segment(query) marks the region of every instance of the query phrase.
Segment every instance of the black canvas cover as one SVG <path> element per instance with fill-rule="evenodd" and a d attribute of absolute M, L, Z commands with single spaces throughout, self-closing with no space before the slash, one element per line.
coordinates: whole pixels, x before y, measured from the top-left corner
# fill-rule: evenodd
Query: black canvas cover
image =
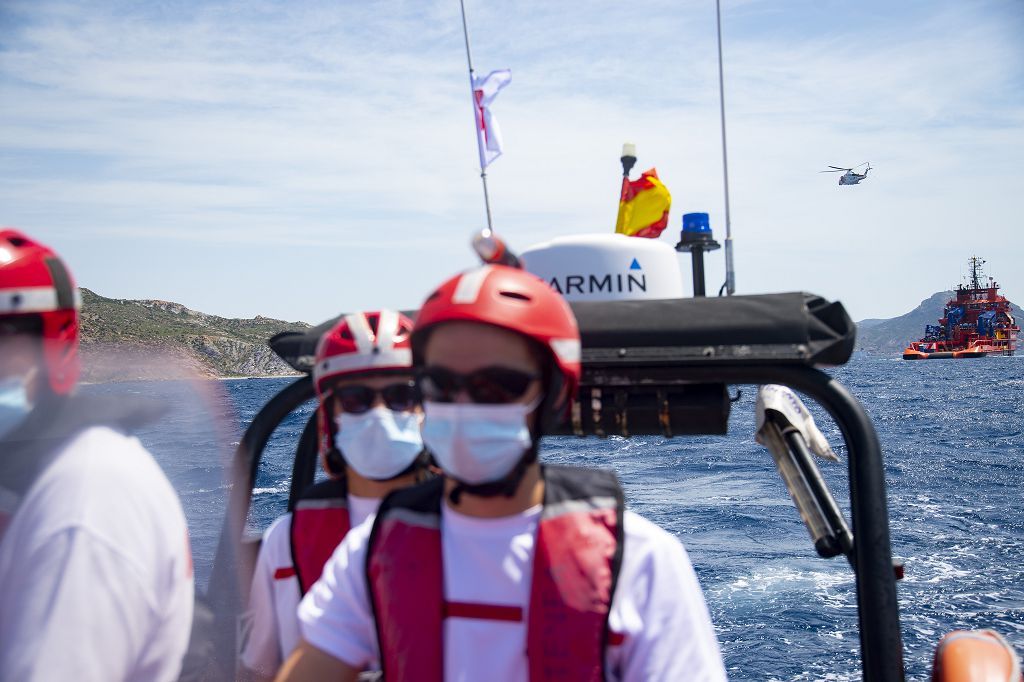
<path fill-rule="evenodd" d="M 297 371 L 311 373 L 315 362 L 315 355 L 317 344 L 321 336 L 333 327 L 342 316 L 338 316 L 309 329 L 304 332 L 288 331 L 279 333 L 269 339 L 268 343 L 273 351 L 283 360 Z"/>
<path fill-rule="evenodd" d="M 819 366 L 844 364 L 853 352 L 856 327 L 841 304 L 807 293 L 778 294 L 638 301 L 592 302 L 573 304 L 581 331 L 584 366 L 631 365 L 707 366 L 723 364 L 767 364 L 790 363 Z"/>
<path fill-rule="evenodd" d="M 855 326 L 842 305 L 812 294 L 796 292 L 778 294 L 657 300 L 572 303 L 581 331 L 584 368 L 631 365 L 703 366 L 749 364 L 799 364 L 817 366 L 845 364 L 852 353 L 855 340 Z M 308 372 L 312 370 L 317 340 L 340 319 L 334 318 L 304 332 L 283 332 L 269 340 L 270 348 L 297 371 Z"/>

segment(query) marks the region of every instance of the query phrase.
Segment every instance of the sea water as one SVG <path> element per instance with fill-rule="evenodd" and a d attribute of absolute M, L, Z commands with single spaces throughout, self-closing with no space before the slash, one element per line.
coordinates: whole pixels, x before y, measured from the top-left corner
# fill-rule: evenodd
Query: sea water
<path fill-rule="evenodd" d="M 956 628 L 995 627 L 1021 652 L 1024 645 L 1024 356 L 917 362 L 857 355 L 848 365 L 829 371 L 864 404 L 879 434 L 885 456 L 893 553 L 906 566 L 906 577 L 897 585 L 908 679 L 927 680 L 933 650 L 941 634 Z M 683 542 L 701 579 L 731 680 L 859 680 L 859 649 L 853 575 L 844 559 L 818 559 L 768 452 L 753 442 L 754 387 L 741 387 L 742 395 L 732 408 L 728 437 L 553 438 L 546 441 L 541 456 L 549 462 L 614 467 L 624 484 L 630 508 L 667 529 Z M 147 382 L 84 387 L 86 391 L 144 394 L 165 398 L 170 408 L 165 419 L 139 432 L 142 442 L 153 452 L 179 493 L 190 526 L 198 585 L 208 581 L 229 487 L 224 467 L 248 422 L 268 399 L 292 380 L 249 380 L 214 382 Z M 285 510 L 294 446 L 313 408 L 307 406 L 284 421 L 266 449 L 257 480 L 249 524 L 255 532 Z M 845 463 L 822 463 L 822 472 L 848 517 L 848 488 Z M 840 456 L 846 454 L 836 426 L 813 404 L 817 420 Z"/>

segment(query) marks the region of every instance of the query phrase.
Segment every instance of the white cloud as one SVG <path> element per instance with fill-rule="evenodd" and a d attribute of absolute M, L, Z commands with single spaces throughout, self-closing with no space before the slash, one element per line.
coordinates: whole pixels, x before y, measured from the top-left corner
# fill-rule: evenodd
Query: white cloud
<path fill-rule="evenodd" d="M 7 7 L 9 41 L 0 57 L 0 151 L 6 159 L 0 197 L 13 220 L 57 243 L 90 233 L 98 246 L 128 236 L 157 248 L 174 241 L 224 253 L 226 267 L 241 269 L 230 250 L 246 244 L 271 256 L 278 246 L 332 253 L 341 268 L 360 270 L 382 258 L 404 276 L 381 279 L 374 293 L 407 306 L 454 265 L 467 263 L 464 243 L 483 216 L 457 5 L 410 3 L 231 3 L 167 7 L 26 3 Z M 856 317 L 897 315 L 951 280 L 970 250 L 983 253 L 1011 296 L 1024 290 L 1017 263 L 1022 252 L 1014 165 L 1024 154 L 1021 40 L 1005 7 L 961 4 L 894 10 L 884 3 L 860 3 L 835 17 L 754 2 L 726 6 L 725 33 L 733 223 L 741 292 L 807 288 L 848 302 Z M 513 85 L 497 100 L 508 152 L 489 171 L 497 225 L 519 246 L 560 233 L 611 229 L 618 182 L 617 153 L 623 140 L 638 142 L 641 168 L 655 165 L 675 196 L 673 232 L 683 211 L 710 210 L 717 238 L 724 238 L 713 8 L 700 4 L 599 2 L 582 11 L 577 5 L 539 2 L 506 6 L 469 3 L 477 69 L 513 67 Z M 316 321 L 342 307 L 376 305 L 363 287 L 348 288 L 337 302 L 303 301 L 294 315 L 295 297 L 246 301 L 243 289 L 226 298 L 207 285 L 209 299 L 183 302 L 221 314 L 261 313 Z M 877 168 L 863 185 L 842 189 L 819 168 L 869 161 Z M 109 249 L 81 250 L 79 272 L 116 284 Z M 299 257 L 294 278 L 314 287 L 328 274 L 303 271 Z M 162 297 L 175 298 L 175 272 L 166 270 Z M 710 257 L 709 290 L 721 276 L 720 257 Z"/>

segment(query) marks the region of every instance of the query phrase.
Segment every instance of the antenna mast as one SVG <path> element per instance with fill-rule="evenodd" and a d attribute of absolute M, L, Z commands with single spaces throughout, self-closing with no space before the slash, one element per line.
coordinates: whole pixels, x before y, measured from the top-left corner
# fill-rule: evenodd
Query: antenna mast
<path fill-rule="evenodd" d="M 981 278 L 983 276 L 981 265 L 986 261 L 976 256 L 972 256 L 969 261 L 971 266 L 971 283 L 973 289 L 981 289 Z"/>
<path fill-rule="evenodd" d="M 465 9 L 464 4 L 464 0 L 460 0 L 460 7 L 464 32 L 464 36 L 470 85 L 470 90 L 473 103 L 474 117 L 474 126 L 477 126 L 476 119 L 479 115 L 478 110 L 478 104 L 475 93 L 474 71 L 471 58 L 471 53 Z M 483 159 L 483 152 L 480 150 L 480 175 L 482 183 L 484 197 L 487 222 L 487 234 L 493 233 L 492 218 L 487 184 L 486 165 Z M 478 149 L 480 144 L 478 135 Z"/>
<path fill-rule="evenodd" d="M 718 51 L 720 105 L 722 142 L 726 231 L 726 237 L 724 241 L 724 250 L 726 261 L 726 281 L 723 286 L 729 296 L 735 294 L 735 274 L 733 260 L 733 243 L 731 235 L 731 227 L 727 154 L 726 133 L 726 124 L 724 98 L 724 85 L 722 47 L 720 0 L 716 0 L 717 41 Z"/>

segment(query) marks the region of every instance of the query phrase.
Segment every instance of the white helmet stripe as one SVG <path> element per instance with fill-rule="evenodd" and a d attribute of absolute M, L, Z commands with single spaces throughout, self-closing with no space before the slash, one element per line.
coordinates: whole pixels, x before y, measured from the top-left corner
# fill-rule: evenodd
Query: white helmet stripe
<path fill-rule="evenodd" d="M 356 344 L 358 354 L 370 354 L 373 350 L 374 344 L 373 333 L 368 323 L 364 314 L 359 313 L 357 314 L 350 314 L 345 316 L 345 321 Z"/>
<path fill-rule="evenodd" d="M 399 319 L 397 313 L 391 310 L 384 309 L 380 311 L 378 321 L 376 338 L 377 346 L 382 353 L 391 350 L 394 345 L 394 341 L 399 329 Z"/>
<path fill-rule="evenodd" d="M 493 268 L 489 265 L 485 265 L 477 269 L 468 271 L 462 274 L 452 296 L 452 303 L 459 304 L 471 304 L 476 302 L 483 284 Z"/>
<path fill-rule="evenodd" d="M 553 351 L 560 361 L 567 363 L 578 363 L 581 359 L 581 344 L 579 339 L 564 338 L 550 340 L 550 345 Z"/>
<path fill-rule="evenodd" d="M 345 373 L 363 370 L 380 369 L 393 369 L 410 368 L 412 364 L 411 350 L 407 348 L 401 348 L 379 353 L 364 355 L 355 354 L 334 356 L 321 361 L 316 367 L 314 374 L 315 381 L 319 381 L 339 373 Z"/>
<path fill-rule="evenodd" d="M 59 310 L 58 303 L 58 295 L 56 289 L 52 287 L 27 287 L 14 289 L 0 289 L 0 314 L 13 314 L 47 312 Z"/>

